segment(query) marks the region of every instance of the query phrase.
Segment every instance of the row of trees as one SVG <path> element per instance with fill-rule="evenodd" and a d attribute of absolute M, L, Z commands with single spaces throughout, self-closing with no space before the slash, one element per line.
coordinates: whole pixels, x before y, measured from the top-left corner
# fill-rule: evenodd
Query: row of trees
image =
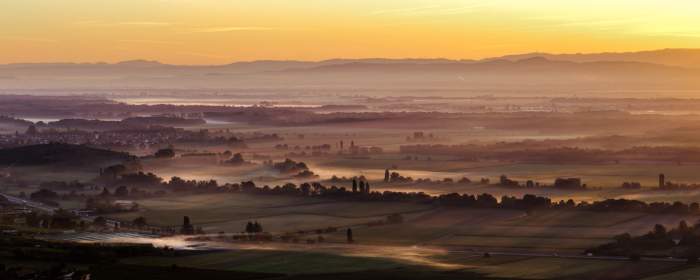
<path fill-rule="evenodd" d="M 691 263 L 696 263 L 700 254 L 700 222 L 690 226 L 684 220 L 679 222 L 678 227 L 668 230 L 664 225 L 658 224 L 653 227 L 648 233 L 634 237 L 628 233 L 621 234 L 614 237 L 615 241 L 611 243 L 601 245 L 587 250 L 587 253 L 598 255 L 623 256 L 627 256 L 636 260 L 646 255 L 651 256 L 659 256 L 659 254 L 667 254 L 665 256 L 680 258 L 685 258 Z"/>
<path fill-rule="evenodd" d="M 260 225 L 257 221 L 253 222 L 252 222 L 248 221 L 246 225 L 245 230 L 246 233 L 251 233 L 249 234 L 256 233 L 261 233 L 263 232 L 263 228 L 261 224 Z"/>
<path fill-rule="evenodd" d="M 359 190 L 358 187 L 358 181 L 355 177 L 352 182 L 352 192 L 355 193 L 363 193 L 365 194 L 370 193 L 370 186 L 369 182 L 366 182 L 362 180 L 359 180 Z"/>
<path fill-rule="evenodd" d="M 392 182 L 397 183 L 401 183 L 412 182 L 414 178 L 401 176 L 398 172 L 390 172 L 390 170 L 389 169 L 385 169 L 384 182 L 387 183 Z"/>
<path fill-rule="evenodd" d="M 184 216 L 183 219 L 183 223 L 180 229 L 180 234 L 187 235 L 200 234 L 204 234 L 204 230 L 200 227 L 196 227 L 192 224 L 189 216 Z"/>
<path fill-rule="evenodd" d="M 176 191 L 215 192 L 241 192 L 270 195 L 288 195 L 324 197 L 338 199 L 369 201 L 388 201 L 433 204 L 456 207 L 491 208 L 499 208 L 524 210 L 545 209 L 569 209 L 608 212 L 618 211 L 627 212 L 638 212 L 680 214 L 700 214 L 700 206 L 697 202 L 688 204 L 681 202 L 657 202 L 649 203 L 637 200 L 621 199 L 610 199 L 593 202 L 576 202 L 572 200 L 553 202 L 550 198 L 527 194 L 521 197 L 504 196 L 499 199 L 490 194 L 485 193 L 478 195 L 453 193 L 434 196 L 421 192 L 404 192 L 386 191 L 380 192 L 372 191 L 366 182 L 355 180 L 357 188 L 348 190 L 344 187 L 328 186 L 318 182 L 300 184 L 288 183 L 272 187 L 267 185 L 260 187 L 251 181 L 247 181 L 239 183 L 219 185 L 215 180 L 205 181 L 183 180 L 177 176 L 161 185 Z"/>
<path fill-rule="evenodd" d="M 637 161 L 641 160 L 654 162 L 689 163 L 700 163 L 700 147 L 652 146 L 638 146 L 620 150 L 612 150 L 577 147 L 574 143 L 552 143 L 545 140 L 541 141 L 498 143 L 484 145 L 472 144 L 449 145 L 441 144 L 428 144 L 406 145 L 400 146 L 401 154 L 435 156 L 441 155 L 454 156 L 459 156 L 466 160 L 476 161 L 481 160 L 499 160 L 511 162 L 546 163 L 574 164 L 579 163 L 618 163 L 626 161 Z"/>
<path fill-rule="evenodd" d="M 696 203 L 687 204 L 682 202 L 657 202 L 649 203 L 637 200 L 621 199 L 610 199 L 593 202 L 576 202 L 572 200 L 555 202 L 548 198 L 528 194 L 522 197 L 504 196 L 499 199 L 490 194 L 485 193 L 478 195 L 453 193 L 433 196 L 420 192 L 401 192 L 387 191 L 381 192 L 371 191 L 369 183 L 353 177 L 351 190 L 333 185 L 327 186 L 319 182 L 297 184 L 289 183 L 272 187 L 267 185 L 260 187 L 251 181 L 231 184 L 229 183 L 221 185 L 215 180 L 204 181 L 184 180 L 178 177 L 173 177 L 169 180 L 158 184 L 164 187 L 176 191 L 199 192 L 242 192 L 258 194 L 312 196 L 340 199 L 368 201 L 387 201 L 420 203 L 459 207 L 519 209 L 523 210 L 544 209 L 570 209 L 594 211 L 612 211 L 662 213 L 685 214 L 700 214 L 700 205 Z M 337 183 L 345 183 L 342 179 Z"/>

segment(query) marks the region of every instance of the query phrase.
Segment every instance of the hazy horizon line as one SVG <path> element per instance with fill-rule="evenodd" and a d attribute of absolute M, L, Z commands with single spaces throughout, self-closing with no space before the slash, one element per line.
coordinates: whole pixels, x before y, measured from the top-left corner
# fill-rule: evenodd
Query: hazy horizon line
<path fill-rule="evenodd" d="M 427 61 L 428 60 L 465 61 L 482 61 L 492 59 L 496 59 L 510 56 L 527 55 L 536 55 L 536 54 L 557 56 L 562 55 L 595 55 L 618 54 L 630 54 L 651 52 L 672 51 L 700 51 L 700 48 L 661 48 L 657 49 L 645 49 L 630 51 L 614 51 L 592 52 L 560 53 L 541 51 L 536 51 L 509 53 L 493 56 L 488 56 L 476 58 L 458 58 L 436 57 L 358 57 L 354 58 L 344 57 L 334 57 L 316 60 L 292 59 L 267 59 L 245 60 L 232 60 L 231 62 L 220 64 L 173 64 L 157 60 L 138 58 L 118 60 L 109 62 L 105 61 L 83 61 L 79 62 L 61 61 L 27 62 L 6 62 L 0 63 L 0 65 L 29 65 L 52 64 L 98 65 L 104 64 L 107 65 L 115 65 L 119 64 L 140 62 L 145 63 L 155 63 L 163 65 L 176 66 L 224 66 L 239 63 L 274 62 L 296 62 L 317 63 L 338 60 L 419 60 Z"/>

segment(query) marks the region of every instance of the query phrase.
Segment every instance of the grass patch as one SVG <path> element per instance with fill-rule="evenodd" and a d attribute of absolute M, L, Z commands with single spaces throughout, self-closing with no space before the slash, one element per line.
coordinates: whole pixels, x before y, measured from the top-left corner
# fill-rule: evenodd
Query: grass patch
<path fill-rule="evenodd" d="M 342 256 L 329 254 L 293 251 L 247 250 L 232 251 L 209 253 L 178 257 L 145 257 L 125 259 L 121 262 L 127 264 L 165 266 L 170 266 L 174 264 L 183 267 L 204 269 L 238 271 L 295 274 L 312 274 L 336 272 L 346 272 L 395 268 L 403 265 L 383 258 L 358 257 Z"/>

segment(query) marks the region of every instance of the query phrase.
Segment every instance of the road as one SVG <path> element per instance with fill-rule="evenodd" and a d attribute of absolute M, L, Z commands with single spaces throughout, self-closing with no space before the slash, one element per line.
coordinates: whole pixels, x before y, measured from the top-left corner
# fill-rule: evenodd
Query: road
<path fill-rule="evenodd" d="M 3 193 L 0 193 L 0 196 L 4 197 L 6 199 L 11 203 L 24 206 L 43 212 L 50 214 L 53 214 L 59 208 L 55 207 L 49 206 L 39 202 L 36 202 L 24 199 L 14 196 Z"/>
<path fill-rule="evenodd" d="M 24 206 L 35 210 L 38 212 L 42 212 L 47 214 L 52 215 L 59 209 L 59 207 L 55 207 L 43 204 L 44 203 L 29 200 L 25 199 L 15 196 L 3 193 L 0 193 L 0 197 L 1 196 L 5 198 L 11 203 Z M 80 219 L 86 222 L 92 223 L 97 216 L 79 215 Z M 107 224 L 111 224 L 112 226 L 120 224 L 120 222 L 115 220 L 110 219 L 106 219 Z"/>

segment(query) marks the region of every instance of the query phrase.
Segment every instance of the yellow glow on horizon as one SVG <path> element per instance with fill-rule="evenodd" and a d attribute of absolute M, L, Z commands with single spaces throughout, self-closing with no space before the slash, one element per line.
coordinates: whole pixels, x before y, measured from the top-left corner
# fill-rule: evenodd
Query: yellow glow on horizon
<path fill-rule="evenodd" d="M 149 59 L 178 64 L 220 64 L 246 60 L 282 59 L 317 60 L 332 58 L 384 57 L 393 58 L 416 57 L 475 58 L 536 51 L 560 53 L 581 52 L 626 51 L 665 48 L 700 48 L 700 21 L 696 18 L 700 9 L 700 1 L 690 0 L 662 1 L 658 0 L 574 1 L 536 0 L 531 1 L 513 0 L 472 1 L 468 0 L 362 0 L 346 1 L 324 0 L 267 0 L 253 1 L 231 0 L 5 0 L 0 16 L 0 63 L 25 62 L 112 62 L 133 59 Z"/>

